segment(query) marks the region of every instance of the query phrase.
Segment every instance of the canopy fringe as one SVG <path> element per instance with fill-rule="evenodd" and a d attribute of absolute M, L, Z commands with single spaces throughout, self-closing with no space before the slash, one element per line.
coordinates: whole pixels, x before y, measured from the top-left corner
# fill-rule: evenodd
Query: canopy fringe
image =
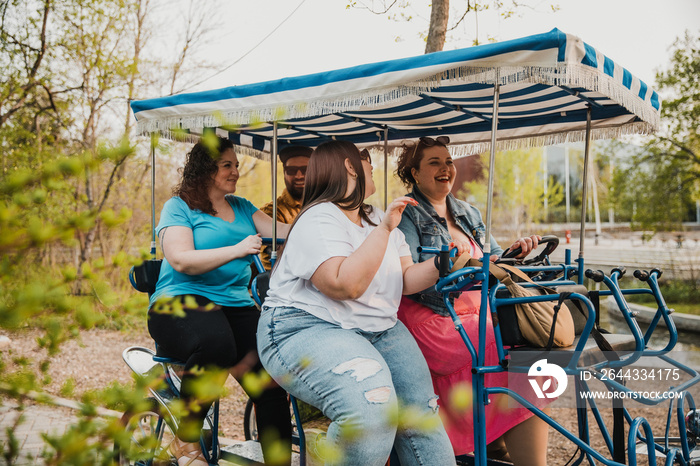
<path fill-rule="evenodd" d="M 140 120 L 137 124 L 138 135 L 161 131 L 166 137 L 177 132 L 174 128 L 187 129 L 209 127 L 248 125 L 270 121 L 281 121 L 362 109 L 372 109 L 405 97 L 428 92 L 441 84 L 470 83 L 491 84 L 495 82 L 497 69 L 500 84 L 527 83 L 565 86 L 574 88 L 581 87 L 608 97 L 621 105 L 644 121 L 644 132 L 653 132 L 660 126 L 659 112 L 633 92 L 598 70 L 582 64 L 561 64 L 554 66 L 518 66 L 500 67 L 484 65 L 479 67 L 467 66 L 455 68 L 396 87 L 370 89 L 360 94 L 354 93 L 329 99 L 321 99 L 309 102 L 297 102 L 275 107 L 253 108 L 179 117 Z M 568 136 L 547 136 L 554 139 L 572 138 L 570 132 Z M 608 134 L 616 133 L 625 130 L 611 129 Z M 632 124 L 638 130 L 640 125 Z"/>
<path fill-rule="evenodd" d="M 271 153 L 241 145 L 235 145 L 235 151 L 237 155 L 244 155 L 256 158 L 265 161 L 269 162 L 271 158 Z"/>
<path fill-rule="evenodd" d="M 161 130 L 159 133 L 159 137 L 174 141 L 195 144 L 201 140 L 201 134 L 194 133 L 187 133 L 180 130 Z M 265 161 L 269 161 L 271 157 L 270 153 L 265 151 L 256 149 L 251 147 L 237 144 L 234 143 L 236 153 L 239 155 L 244 155 L 256 158 Z"/>
<path fill-rule="evenodd" d="M 503 151 L 539 147 L 570 142 L 585 142 L 585 131 L 571 131 L 517 139 L 499 140 L 497 144 L 497 151 Z M 627 135 L 640 134 L 652 134 L 655 130 L 650 124 L 643 122 L 633 122 L 620 127 L 600 128 L 592 128 L 591 135 L 592 140 L 602 140 L 622 137 Z M 448 147 L 450 153 L 455 159 L 488 152 L 490 148 L 490 142 L 455 144 Z M 237 154 L 249 156 L 266 161 L 270 160 L 270 153 L 243 145 L 235 145 Z M 199 135 L 165 131 L 161 133 L 161 137 L 186 142 L 195 143 L 199 141 Z M 393 146 L 394 150 L 400 150 L 403 140 L 401 141 L 390 141 L 388 145 Z M 377 145 L 375 142 L 367 146 Z"/>
<path fill-rule="evenodd" d="M 255 125 L 261 122 L 280 121 L 317 116 L 327 115 L 339 112 L 345 112 L 362 108 L 372 109 L 408 96 L 420 94 L 440 85 L 438 80 L 430 79 L 396 87 L 368 90 L 360 94 L 355 93 L 337 97 L 331 100 L 319 100 L 308 102 L 298 102 L 283 106 L 254 109 L 238 110 L 213 114 L 208 114 L 145 120 L 137 121 L 137 134 L 144 134 L 160 131 L 167 131 L 171 128 L 182 128 L 186 129 L 195 128 L 225 126 L 234 128 L 243 125 Z"/>
<path fill-rule="evenodd" d="M 525 149 L 572 142 L 585 142 L 586 134 L 585 130 L 545 135 L 542 135 L 526 138 L 503 140 L 498 141 L 496 145 L 496 151 L 502 151 L 521 149 Z M 601 140 L 617 138 L 628 135 L 637 134 L 650 134 L 654 131 L 650 124 L 642 122 L 634 122 L 621 127 L 601 128 L 591 130 L 591 138 L 594 140 Z M 490 151 L 491 142 L 480 142 L 471 144 L 462 144 L 452 145 L 448 147 L 450 153 L 455 159 L 483 153 Z"/>

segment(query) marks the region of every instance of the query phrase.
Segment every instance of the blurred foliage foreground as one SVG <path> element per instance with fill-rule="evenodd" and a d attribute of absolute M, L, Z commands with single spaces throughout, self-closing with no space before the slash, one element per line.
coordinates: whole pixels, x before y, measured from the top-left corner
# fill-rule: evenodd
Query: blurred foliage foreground
<path fill-rule="evenodd" d="M 132 291 L 127 277 L 130 268 L 151 257 L 146 247 L 131 254 L 119 249 L 111 255 L 93 253 L 88 260 L 47 260 L 57 251 L 79 251 L 81 237 L 97 225 L 103 232 L 123 230 L 131 218 L 131 211 L 124 207 L 118 212 L 109 209 L 72 211 L 61 206 L 61 196 L 74 191 L 87 172 L 129 157 L 135 149 L 125 141 L 116 147 L 101 146 L 97 151 L 55 159 L 38 169 L 17 169 L 0 182 L 0 248 L 2 255 L 0 265 L 0 330 L 15 331 L 25 329 L 40 330 L 37 345 L 47 351 L 43 361 L 32 361 L 14 354 L 11 347 L 0 351 L 0 396 L 10 397 L 20 402 L 20 412 L 28 400 L 51 403 L 51 397 L 43 390 L 51 381 L 48 370 L 52 357 L 59 352 L 61 343 L 79 336 L 80 331 L 97 327 L 126 330 L 144 326 L 148 304 L 146 295 Z M 98 415 L 98 406 L 132 413 L 150 409 L 152 405 L 146 400 L 150 389 L 165 388 L 161 373 L 136 378 L 133 386 L 124 386 L 115 382 L 101 390 L 81 394 L 78 422 L 61 435 L 43 434 L 45 445 L 43 459 L 47 465 L 116 465 L 114 444 L 129 445 L 130 437 L 120 419 L 105 418 Z M 8 466 L 25 461 L 15 432 L 24 419 L 20 416 L 15 423 L 0 434 L 0 456 Z M 215 399 L 226 395 L 225 388 L 214 382 L 223 375 L 212 371 L 197 384 L 196 394 L 199 399 Z M 267 374 L 246 374 L 242 383 L 249 393 L 259 392 L 269 381 Z M 177 400 L 168 405 L 175 418 L 180 418 L 190 409 L 198 409 L 195 404 L 188 406 Z M 182 305 L 176 301 L 160 303 L 158 312 L 182 313 Z M 62 386 L 61 393 L 72 394 L 73 386 Z"/>
<path fill-rule="evenodd" d="M 95 170 L 103 163 L 121 159 L 133 152 L 133 147 L 125 143 L 115 147 L 101 147 L 98 151 L 54 160 L 39 169 L 16 170 L 0 183 L 0 248 L 2 255 L 0 265 L 0 329 L 13 331 L 28 328 L 40 329 L 41 336 L 37 340 L 38 346 L 47 350 L 46 360 L 38 361 L 39 375 L 33 368 L 33 362 L 13 355 L 11 348 L 0 352 L 0 393 L 18 400 L 21 407 L 30 398 L 47 402 L 50 397 L 42 395 L 42 388 L 51 382 L 48 373 L 51 356 L 58 352 L 61 343 L 78 335 L 81 329 L 88 329 L 98 326 L 117 329 L 132 328 L 136 321 L 143 326 L 147 304 L 146 296 L 128 292 L 115 283 L 128 286 L 127 274 L 130 267 L 150 257 L 146 248 L 131 256 L 121 250 L 106 261 L 103 256 L 83 263 L 78 267 L 65 264 L 51 266 L 44 260 L 45 250 L 74 250 L 80 234 L 91 229 L 98 221 L 103 229 L 117 229 L 131 218 L 131 210 L 124 208 L 117 212 L 107 209 L 97 213 L 97 209 L 77 212 L 58 211 L 56 200 L 63 193 L 70 192 L 88 170 Z M 102 406 L 122 411 L 132 411 L 141 409 L 147 388 L 163 382 L 147 378 L 136 380 L 135 387 L 112 385 L 98 392 L 88 392 L 82 395 L 79 422 L 61 435 L 44 435 L 46 446 L 44 453 L 45 464 L 114 464 L 113 445 L 117 442 L 129 442 L 119 419 L 104 419 L 97 415 L 97 407 Z M 2 435 L 7 440 L 0 444 L 0 456 L 9 466 L 22 458 L 15 432 L 22 419 L 21 415 L 15 425 L 6 428 Z"/>
<path fill-rule="evenodd" d="M 121 251 L 107 261 L 101 258 L 85 262 L 78 268 L 71 265 L 49 266 L 41 259 L 47 248 L 73 250 L 80 233 L 89 230 L 99 221 L 104 228 L 117 228 L 130 218 L 131 212 L 125 208 L 118 212 L 104 210 L 97 214 L 96 209 L 79 212 L 58 211 L 59 206 L 51 201 L 70 191 L 87 170 L 94 170 L 103 162 L 122 158 L 134 150 L 125 143 L 117 147 L 102 147 L 96 152 L 54 160 L 39 169 L 16 170 L 0 183 L 0 248 L 2 255 L 0 263 L 0 329 L 39 328 L 42 334 L 37 341 L 39 347 L 47 349 L 47 359 L 39 362 L 41 375 L 36 374 L 29 361 L 13 356 L 11 349 L 0 352 L 0 392 L 23 403 L 30 396 L 42 400 L 42 387 L 50 382 L 47 374 L 51 356 L 57 353 L 62 342 L 78 335 L 79 329 L 88 329 L 98 325 L 118 328 L 129 324 L 133 317 L 143 318 L 146 307 L 146 296 L 134 296 L 125 300 L 125 294 L 114 288 L 114 274 L 125 277 L 128 269 L 148 256 L 146 249 L 134 258 Z M 100 405 L 122 410 L 133 409 L 143 397 L 145 385 L 154 382 L 143 380 L 136 390 L 126 387 L 112 386 L 99 393 L 89 393 L 83 396 L 79 423 L 60 436 L 45 436 L 46 445 L 45 458 L 47 464 L 112 464 L 112 444 L 123 432 L 118 420 L 106 421 L 96 416 L 96 407 Z M 0 455 L 7 464 L 14 464 L 21 454 L 14 433 L 17 424 L 2 432 L 8 441 L 0 445 Z"/>

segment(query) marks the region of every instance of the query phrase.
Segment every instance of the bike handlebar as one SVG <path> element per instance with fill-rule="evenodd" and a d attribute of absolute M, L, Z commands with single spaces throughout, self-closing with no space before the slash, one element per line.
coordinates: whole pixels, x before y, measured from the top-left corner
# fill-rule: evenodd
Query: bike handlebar
<path fill-rule="evenodd" d="M 271 245 L 272 243 L 272 238 L 270 237 L 262 237 L 262 244 L 265 245 Z M 276 240 L 276 244 L 279 245 L 284 244 L 285 240 L 284 238 L 277 238 Z"/>
<path fill-rule="evenodd" d="M 614 268 L 611 270 L 611 274 L 616 272 L 620 275 L 619 276 L 618 278 L 622 278 L 626 273 L 626 268 L 621 266 L 619 267 Z"/>
<path fill-rule="evenodd" d="M 596 282 L 601 282 L 603 281 L 605 276 L 604 272 L 600 270 L 594 271 L 591 269 L 587 269 L 585 272 L 585 276 L 590 279 L 591 279 Z"/>
<path fill-rule="evenodd" d="M 546 246 L 542 252 L 537 256 L 530 260 L 526 263 L 533 263 L 541 261 L 546 257 L 550 255 L 558 246 L 559 242 L 559 238 L 554 235 L 543 236 L 539 243 L 540 245 L 545 244 Z M 515 256 L 519 255 L 522 251 L 522 247 L 516 247 L 515 249 L 506 251 L 501 257 L 503 259 L 515 258 Z"/>

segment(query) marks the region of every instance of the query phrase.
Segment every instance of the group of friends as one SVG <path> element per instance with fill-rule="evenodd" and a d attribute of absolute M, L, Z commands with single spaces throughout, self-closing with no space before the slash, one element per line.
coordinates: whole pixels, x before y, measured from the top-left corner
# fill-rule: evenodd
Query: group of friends
<path fill-rule="evenodd" d="M 247 391 L 254 402 L 263 453 L 267 464 L 291 464 L 291 423 L 287 392 L 318 409 L 331 421 L 323 441 L 326 464 L 385 465 L 393 447 L 402 465 L 452 465 L 457 456 L 474 451 L 472 405 L 454 393 L 471 393 L 472 360 L 434 286 L 439 276 L 434 256 L 418 253 L 418 247 L 452 244 L 459 252 L 480 259 L 485 242 L 489 240 L 492 260 L 504 251 L 492 237 L 487 239 L 480 210 L 451 194 L 457 170 L 448 150 L 449 138 L 442 136 L 405 144 L 398 159 L 397 174 L 409 192 L 391 202 L 384 213 L 364 202 L 375 192 L 370 153 L 346 141 L 327 141 L 314 149 L 292 145 L 280 151 L 286 189 L 277 200 L 277 218 L 272 218 L 272 202 L 260 209 L 235 194 L 239 176 L 237 156 L 231 141 L 220 137 L 216 148 L 198 142 L 187 155 L 180 182 L 164 206 L 156 229 L 165 259 L 150 303 L 148 328 L 160 352 L 186 361 L 181 390 L 187 413 L 181 419 L 171 450 L 181 466 L 206 466 L 198 441 L 204 418 L 215 397 L 203 398 L 197 389 L 205 378 L 222 387 L 229 373 L 240 382 L 246 373 L 266 371 L 274 380 L 263 390 Z M 548 425 L 523 407 L 497 394 L 486 407 L 486 433 L 489 456 L 522 465 L 546 465 Z M 286 239 L 271 273 L 268 293 L 260 311 L 250 296 L 251 255 L 260 254 L 269 269 L 270 247 L 263 248 L 261 237 L 271 237 L 275 221 L 277 236 Z M 480 291 L 464 291 L 455 301 L 455 309 L 473 342 L 479 338 Z M 539 236 L 519 238 L 509 249 L 521 247 L 521 258 L 538 246 Z M 486 364 L 498 364 L 493 331 L 488 329 Z M 486 375 L 486 386 L 507 386 L 507 372 Z M 175 301 L 181 303 L 185 316 L 165 311 Z"/>

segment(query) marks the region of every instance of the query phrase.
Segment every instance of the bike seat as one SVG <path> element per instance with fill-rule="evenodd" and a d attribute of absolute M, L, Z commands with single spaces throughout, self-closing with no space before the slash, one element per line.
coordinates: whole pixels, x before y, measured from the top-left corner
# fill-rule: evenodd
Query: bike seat
<path fill-rule="evenodd" d="M 160 363 L 170 364 L 177 365 L 184 365 L 186 364 L 182 361 L 176 358 L 170 358 L 172 357 L 154 355 L 153 358 L 154 361 Z"/>
<path fill-rule="evenodd" d="M 178 358 L 168 355 L 156 344 L 156 352 L 153 356 L 153 361 L 160 363 L 178 365 L 184 366 L 186 362 L 184 362 Z"/>

